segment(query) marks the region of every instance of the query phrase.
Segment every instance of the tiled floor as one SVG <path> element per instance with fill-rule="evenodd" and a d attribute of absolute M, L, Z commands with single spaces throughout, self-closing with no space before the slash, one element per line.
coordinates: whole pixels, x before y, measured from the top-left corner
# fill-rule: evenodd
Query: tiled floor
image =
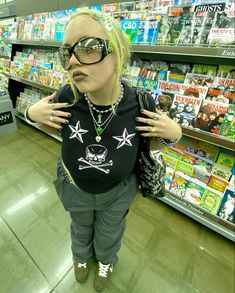
<path fill-rule="evenodd" d="M 91 263 L 92 268 L 87 283 L 81 285 L 76 282 L 73 275 L 70 245 L 69 216 L 64 211 L 58 199 L 52 183 L 55 177 L 56 161 L 60 151 L 60 142 L 27 125 L 18 120 L 18 131 L 4 136 L 0 138 L 0 285 L 0 293 L 44 293 L 48 292 L 69 293 L 77 292 L 88 293 L 94 292 L 93 285 L 95 262 Z M 118 293 L 229 293 L 234 293 L 234 248 L 233 243 L 159 201 L 151 199 L 145 199 L 138 195 L 127 218 L 127 228 L 119 255 L 120 260 L 114 270 L 110 286 L 105 292 Z"/>

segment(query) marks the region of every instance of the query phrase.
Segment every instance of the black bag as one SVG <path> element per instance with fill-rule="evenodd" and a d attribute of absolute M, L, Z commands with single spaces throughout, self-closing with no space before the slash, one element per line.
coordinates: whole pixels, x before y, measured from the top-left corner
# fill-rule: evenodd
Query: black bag
<path fill-rule="evenodd" d="M 143 138 L 142 142 L 141 142 L 136 164 L 136 171 L 138 182 L 139 180 L 140 189 L 144 197 L 150 196 L 155 198 L 159 197 L 163 197 L 165 194 L 165 177 L 166 167 L 162 155 L 160 151 L 154 151 L 150 152 L 149 148 L 150 138 Z M 139 101 L 140 109 L 145 109 L 150 111 L 146 93 L 142 91 L 137 91 L 137 97 Z"/>

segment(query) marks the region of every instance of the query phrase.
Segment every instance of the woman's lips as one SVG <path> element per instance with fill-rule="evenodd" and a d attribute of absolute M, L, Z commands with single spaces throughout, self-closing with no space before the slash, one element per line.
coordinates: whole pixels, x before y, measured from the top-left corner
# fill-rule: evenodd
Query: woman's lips
<path fill-rule="evenodd" d="M 79 71 L 75 71 L 74 73 L 73 71 L 73 78 L 75 81 L 79 81 L 85 78 L 86 76 L 87 78 L 87 75 Z"/>

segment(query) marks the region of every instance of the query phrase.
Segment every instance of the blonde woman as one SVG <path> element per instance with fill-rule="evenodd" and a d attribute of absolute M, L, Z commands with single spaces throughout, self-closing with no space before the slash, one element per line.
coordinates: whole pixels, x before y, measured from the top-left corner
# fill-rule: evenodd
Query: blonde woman
<path fill-rule="evenodd" d="M 118 259 L 117 254 L 121 246 L 121 242 L 125 228 L 125 218 L 138 189 L 138 185 L 134 169 L 141 136 L 151 137 L 152 147 L 161 148 L 167 143 L 172 144 L 181 137 L 181 128 L 172 120 L 155 108 L 154 100 L 149 96 L 149 101 L 152 111 L 141 109 L 141 116 L 135 89 L 120 81 L 121 74 L 130 57 L 130 45 L 129 40 L 112 18 L 96 11 L 81 10 L 77 15 L 73 16 L 68 24 L 65 34 L 63 44 L 59 50 L 60 61 L 65 70 L 69 71 L 70 79 L 70 84 L 63 86 L 57 93 L 43 99 L 29 108 L 26 113 L 27 119 L 61 130 L 62 141 L 62 150 L 57 172 L 58 176 L 55 185 L 60 198 L 66 211 L 70 212 L 71 220 L 71 231 L 72 251 L 74 262 L 75 276 L 78 282 L 85 282 L 89 271 L 88 260 L 94 257 L 97 261 L 97 272 L 94 283 L 96 291 L 101 292 L 106 288 L 109 278 Z"/>

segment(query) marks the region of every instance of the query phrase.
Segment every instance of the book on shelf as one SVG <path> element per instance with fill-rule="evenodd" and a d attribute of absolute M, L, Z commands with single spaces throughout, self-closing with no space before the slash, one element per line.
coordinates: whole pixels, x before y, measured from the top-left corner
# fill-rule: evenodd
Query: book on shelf
<path fill-rule="evenodd" d="M 218 210 L 217 215 L 223 219 L 232 223 L 235 224 L 235 194 L 234 190 L 228 189 L 228 187 L 225 191 L 224 195 Z"/>
<path fill-rule="evenodd" d="M 177 165 L 176 163 L 175 171 L 178 171 L 182 173 L 187 175 L 192 176 L 194 172 L 194 167 L 193 165 L 183 161 L 182 160 L 178 160 Z"/>
<path fill-rule="evenodd" d="M 224 118 L 228 108 L 228 104 L 218 102 L 209 100 L 205 98 L 202 102 L 198 115 L 193 124 L 194 127 L 198 127 L 202 130 L 218 135 L 220 133 L 220 129 L 222 125 Z M 202 123 L 201 119 L 203 119 L 204 123 Z"/>
<path fill-rule="evenodd" d="M 198 98 L 179 95 L 175 94 L 170 110 L 169 115 L 172 119 L 181 125 L 185 127 L 189 127 L 193 125 L 193 120 L 197 117 L 201 104 L 202 100 Z"/>
<path fill-rule="evenodd" d="M 223 193 L 216 190 L 207 186 L 202 196 L 201 203 L 200 201 L 200 206 L 205 209 L 214 214 L 216 214 L 223 197 Z"/>
<path fill-rule="evenodd" d="M 190 45 L 192 44 L 193 32 L 193 20 L 194 12 L 192 11 L 187 11 L 187 13 L 185 16 L 182 29 L 180 33 L 179 39 L 178 40 L 178 44 L 181 45 Z"/>
<path fill-rule="evenodd" d="M 169 190 L 172 180 L 174 173 L 174 168 L 170 167 L 171 166 L 166 166 L 165 182 L 165 189 L 168 190 Z"/>

